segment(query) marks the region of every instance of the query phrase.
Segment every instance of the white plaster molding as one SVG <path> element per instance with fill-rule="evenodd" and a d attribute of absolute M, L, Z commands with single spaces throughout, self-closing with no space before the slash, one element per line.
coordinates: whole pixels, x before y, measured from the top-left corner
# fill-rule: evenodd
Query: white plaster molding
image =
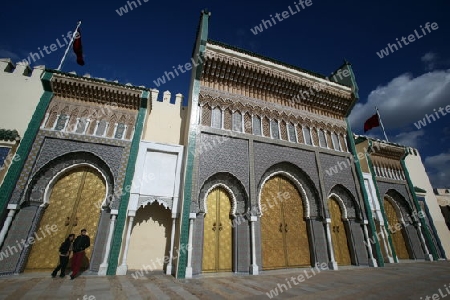
<path fill-rule="evenodd" d="M 231 208 L 230 215 L 235 216 L 237 205 L 237 201 L 235 196 L 232 190 L 226 185 L 222 183 L 217 183 L 208 189 L 204 195 L 203 203 L 204 207 L 204 211 L 206 215 L 207 211 L 207 197 L 209 196 L 210 192 L 214 190 L 215 188 L 220 187 L 225 189 L 229 196 L 231 201 Z"/>
<path fill-rule="evenodd" d="M 137 195 L 137 201 L 129 201 L 128 208 L 129 211 L 133 210 L 137 211 L 142 205 L 150 204 L 156 201 L 165 207 L 171 209 L 173 215 L 174 214 L 178 213 L 180 192 L 181 176 L 181 171 L 184 147 L 180 145 L 166 144 L 145 141 L 141 141 L 139 146 L 138 157 L 136 163 L 136 169 L 130 193 Z M 145 172 L 144 168 L 147 155 L 150 151 L 167 153 L 176 155 L 177 156 L 173 194 L 171 197 L 160 197 L 152 195 L 141 194 L 141 186 L 146 182 L 144 176 Z M 157 178 L 153 179 L 157 181 Z"/>
<path fill-rule="evenodd" d="M 348 216 L 347 209 L 345 205 L 345 204 L 340 196 L 334 193 L 330 193 L 329 198 L 334 198 L 338 203 L 342 211 L 342 220 L 344 221 L 348 220 Z"/>
<path fill-rule="evenodd" d="M 263 213 L 261 207 L 261 194 L 265 184 L 268 180 L 275 176 L 280 174 L 285 176 L 289 178 L 294 184 L 297 187 L 303 202 L 304 214 L 305 218 L 310 218 L 310 207 L 309 200 L 305 191 L 301 183 L 293 176 L 289 173 L 284 171 L 277 171 L 270 174 L 264 180 L 261 185 L 261 187 L 258 193 L 258 207 L 262 217 Z"/>
<path fill-rule="evenodd" d="M 44 192 L 43 203 L 44 204 L 48 205 L 49 203 L 51 193 L 54 186 L 62 176 L 63 176 L 69 171 L 72 169 L 84 166 L 87 166 L 92 168 L 99 172 L 102 177 L 103 181 L 105 185 L 105 195 L 101 207 L 105 207 L 109 205 L 109 203 L 106 203 L 109 193 L 109 189 L 108 182 L 105 175 L 102 171 L 95 166 L 89 163 L 81 163 L 79 164 L 75 164 L 67 167 L 58 172 L 49 182 L 46 187 Z M 30 181 L 27 184 L 25 190 L 28 190 L 31 179 L 30 177 Z"/>

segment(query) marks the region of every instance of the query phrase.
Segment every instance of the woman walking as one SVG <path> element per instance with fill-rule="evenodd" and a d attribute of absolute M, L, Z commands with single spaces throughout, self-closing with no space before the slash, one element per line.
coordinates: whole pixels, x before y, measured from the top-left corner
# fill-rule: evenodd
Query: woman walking
<path fill-rule="evenodd" d="M 61 245 L 59 249 L 60 256 L 59 257 L 60 259 L 59 264 L 54 270 L 51 275 L 54 279 L 55 278 L 59 270 L 61 270 L 60 277 L 63 278 L 65 277 L 65 272 L 69 259 L 70 252 L 72 251 L 73 246 L 73 242 L 75 235 L 76 234 L 69 234 L 69 235 L 66 239 Z"/>

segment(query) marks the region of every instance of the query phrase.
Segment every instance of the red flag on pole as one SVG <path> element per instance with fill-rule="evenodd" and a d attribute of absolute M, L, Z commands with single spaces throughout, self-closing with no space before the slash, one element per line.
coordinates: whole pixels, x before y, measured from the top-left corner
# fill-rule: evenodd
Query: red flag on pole
<path fill-rule="evenodd" d="M 77 63 L 82 66 L 85 64 L 84 62 L 82 49 L 81 36 L 81 32 L 79 28 L 75 34 L 75 38 L 73 44 L 73 49 L 75 53 L 77 56 Z"/>
<path fill-rule="evenodd" d="M 370 118 L 365 121 L 364 126 L 364 132 L 366 132 L 371 129 L 375 127 L 381 126 L 380 125 L 378 114 L 374 114 L 374 115 L 370 117 Z"/>

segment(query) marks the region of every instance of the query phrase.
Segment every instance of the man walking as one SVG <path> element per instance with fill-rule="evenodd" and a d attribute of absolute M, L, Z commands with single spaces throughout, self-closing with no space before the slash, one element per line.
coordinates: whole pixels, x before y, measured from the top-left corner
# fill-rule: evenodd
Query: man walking
<path fill-rule="evenodd" d="M 83 257 L 85 256 L 85 249 L 89 247 L 90 245 L 90 239 L 88 235 L 87 237 L 87 233 L 86 229 L 82 229 L 81 231 L 81 235 L 78 236 L 75 240 L 73 244 L 72 270 L 72 275 L 71 273 L 70 277 L 72 281 L 77 275 L 80 269 Z"/>

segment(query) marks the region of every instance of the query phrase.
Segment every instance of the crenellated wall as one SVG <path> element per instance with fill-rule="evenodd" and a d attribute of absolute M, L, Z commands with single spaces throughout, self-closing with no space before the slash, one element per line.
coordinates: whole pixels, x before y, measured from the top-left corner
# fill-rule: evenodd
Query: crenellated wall
<path fill-rule="evenodd" d="M 183 104 L 183 94 L 176 94 L 173 100 L 169 91 L 165 91 L 161 97 L 158 90 L 154 89 L 151 92 L 151 109 L 149 109 L 146 121 L 144 125 L 144 130 L 142 140 L 160 143 L 182 145 L 184 140 L 183 134 L 185 130 L 187 111 L 187 107 L 182 106 Z"/>
<path fill-rule="evenodd" d="M 0 59 L 0 97 L 1 101 L 0 116 L 0 128 L 18 131 L 20 137 L 22 138 L 38 102 L 44 90 L 40 78 L 45 68 L 44 66 L 37 66 L 32 69 L 26 64 L 22 62 L 15 64 L 9 59 Z"/>
<path fill-rule="evenodd" d="M 44 66 L 37 66 L 32 69 L 26 64 L 22 62 L 15 64 L 9 58 L 0 59 L 0 131 L 7 133 L 5 137 L 0 136 L 0 186 L 10 166 L 14 159 L 20 159 L 19 157 L 13 158 L 18 146 L 26 130 L 41 96 L 43 93 L 43 89 L 40 78 L 45 68 Z M 8 132 L 12 132 L 12 134 L 7 134 Z M 16 138 L 9 138 L 12 136 Z"/>

